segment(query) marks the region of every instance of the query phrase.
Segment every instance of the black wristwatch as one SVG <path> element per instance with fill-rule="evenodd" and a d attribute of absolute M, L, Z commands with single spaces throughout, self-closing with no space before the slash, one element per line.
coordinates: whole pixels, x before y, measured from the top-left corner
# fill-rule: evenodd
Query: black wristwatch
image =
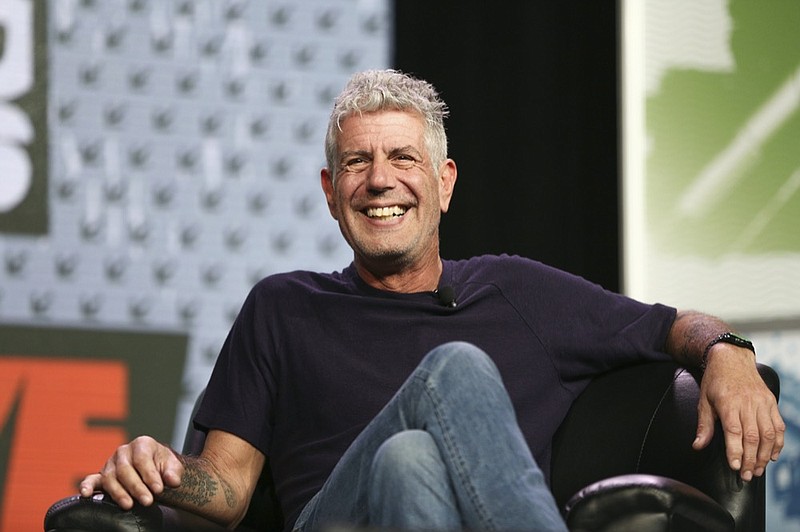
<path fill-rule="evenodd" d="M 728 332 L 721 334 L 712 340 L 706 347 L 703 353 L 701 365 L 701 369 L 705 369 L 707 362 L 707 358 L 710 351 L 713 346 L 719 343 L 728 343 L 751 350 L 755 354 L 756 353 L 755 348 L 752 342 L 735 334 Z"/>

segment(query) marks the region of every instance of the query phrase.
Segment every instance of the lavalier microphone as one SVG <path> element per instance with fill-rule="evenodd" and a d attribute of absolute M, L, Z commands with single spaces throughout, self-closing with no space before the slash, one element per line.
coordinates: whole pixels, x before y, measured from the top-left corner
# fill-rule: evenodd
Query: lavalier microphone
<path fill-rule="evenodd" d="M 442 288 L 437 289 L 436 294 L 439 301 L 441 305 L 452 308 L 455 308 L 457 305 L 454 288 L 448 285 L 440 287 Z"/>

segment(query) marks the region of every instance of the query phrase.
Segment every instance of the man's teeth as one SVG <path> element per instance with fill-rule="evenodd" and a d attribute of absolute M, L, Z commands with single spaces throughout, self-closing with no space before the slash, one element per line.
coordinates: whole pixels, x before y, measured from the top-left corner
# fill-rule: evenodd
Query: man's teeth
<path fill-rule="evenodd" d="M 366 212 L 367 216 L 371 218 L 386 218 L 396 216 L 401 216 L 406 213 L 406 209 L 399 206 L 393 206 L 391 207 L 368 208 Z"/>

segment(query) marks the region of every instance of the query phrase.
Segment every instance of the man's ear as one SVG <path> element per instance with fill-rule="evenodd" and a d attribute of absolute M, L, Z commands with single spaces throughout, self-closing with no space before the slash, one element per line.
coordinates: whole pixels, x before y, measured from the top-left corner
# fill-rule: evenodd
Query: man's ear
<path fill-rule="evenodd" d="M 457 177 L 457 167 L 455 161 L 451 159 L 447 159 L 440 168 L 439 175 L 440 197 L 440 208 L 442 213 L 446 213 L 448 211 L 450 202 L 452 198 Z"/>
<path fill-rule="evenodd" d="M 322 168 L 320 175 L 321 184 L 331 216 L 336 220 L 338 220 L 337 210 L 336 206 L 335 189 L 333 182 L 333 176 L 331 171 L 327 168 Z"/>

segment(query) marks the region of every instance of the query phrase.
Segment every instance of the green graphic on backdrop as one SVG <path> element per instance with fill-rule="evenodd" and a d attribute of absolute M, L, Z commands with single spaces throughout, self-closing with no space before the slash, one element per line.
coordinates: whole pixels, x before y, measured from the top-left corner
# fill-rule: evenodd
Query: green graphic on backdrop
<path fill-rule="evenodd" d="M 647 225 L 654 245 L 663 253 L 714 258 L 728 254 L 780 254 L 800 252 L 800 32 L 800 1 L 775 1 L 766 5 L 749 1 L 731 1 L 728 8 L 733 22 L 728 41 L 735 65 L 729 73 L 672 68 L 665 73 L 659 91 L 646 101 L 647 131 L 651 148 L 647 161 Z"/>

